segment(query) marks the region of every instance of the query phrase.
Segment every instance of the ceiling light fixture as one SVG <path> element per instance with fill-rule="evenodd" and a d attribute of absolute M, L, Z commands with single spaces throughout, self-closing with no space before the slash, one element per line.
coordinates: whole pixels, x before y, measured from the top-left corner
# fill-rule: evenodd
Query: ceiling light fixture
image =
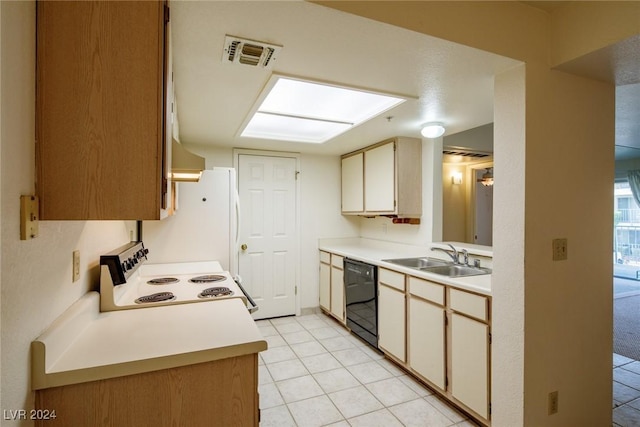
<path fill-rule="evenodd" d="M 255 104 L 249 116 L 241 128 L 240 136 L 245 137 L 312 143 L 323 143 L 377 116 L 406 101 L 408 97 L 381 93 L 289 77 L 273 75 Z"/>
<path fill-rule="evenodd" d="M 477 182 L 480 183 L 485 186 L 493 186 L 494 182 L 493 173 L 493 168 L 487 168 L 485 173 L 484 173 L 480 179 L 477 179 Z"/>
<path fill-rule="evenodd" d="M 445 128 L 442 122 L 431 122 L 430 123 L 426 123 L 422 125 L 421 134 L 426 138 L 437 138 L 441 136 L 445 133 Z"/>

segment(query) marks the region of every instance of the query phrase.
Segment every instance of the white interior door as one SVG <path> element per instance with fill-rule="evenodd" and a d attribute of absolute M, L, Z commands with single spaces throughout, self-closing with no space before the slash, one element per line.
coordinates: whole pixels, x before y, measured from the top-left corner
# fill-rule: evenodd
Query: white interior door
<path fill-rule="evenodd" d="M 247 290 L 260 308 L 252 316 L 258 319 L 296 314 L 296 267 L 297 263 L 296 208 L 296 159 L 291 157 L 275 157 L 240 154 L 238 162 L 238 181 L 240 202 L 239 273 Z"/>
<path fill-rule="evenodd" d="M 487 171 L 484 169 L 475 169 L 475 206 L 474 243 L 482 245 L 492 246 L 492 230 L 493 208 L 493 186 L 485 186 L 476 181 Z"/>

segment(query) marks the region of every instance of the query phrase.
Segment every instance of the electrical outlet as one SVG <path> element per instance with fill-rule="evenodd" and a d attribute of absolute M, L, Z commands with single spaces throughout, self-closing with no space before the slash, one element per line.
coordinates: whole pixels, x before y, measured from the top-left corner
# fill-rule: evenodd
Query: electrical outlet
<path fill-rule="evenodd" d="M 553 239 L 552 244 L 553 249 L 553 253 L 552 257 L 553 261 L 566 260 L 568 256 L 568 240 L 565 238 L 560 238 L 558 239 Z"/>
<path fill-rule="evenodd" d="M 558 412 L 558 391 L 554 391 L 548 394 L 548 415 L 550 415 L 554 414 Z"/>
<path fill-rule="evenodd" d="M 74 250 L 73 253 L 72 274 L 72 282 L 76 282 L 79 279 L 80 275 L 80 254 L 79 250 Z"/>

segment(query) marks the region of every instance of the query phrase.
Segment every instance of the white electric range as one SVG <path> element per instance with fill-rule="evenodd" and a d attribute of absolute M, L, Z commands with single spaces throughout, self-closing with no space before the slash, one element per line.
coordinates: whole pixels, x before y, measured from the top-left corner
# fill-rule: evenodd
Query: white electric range
<path fill-rule="evenodd" d="M 243 289 L 238 276 L 232 277 L 229 272 L 224 271 L 219 263 L 215 261 L 153 264 L 146 263 L 148 251 L 141 242 L 132 242 L 100 257 L 101 272 L 100 277 L 100 301 L 101 311 L 110 311 L 142 308 L 174 304 L 197 303 L 232 298 L 241 298 L 251 313 L 259 308 Z"/>

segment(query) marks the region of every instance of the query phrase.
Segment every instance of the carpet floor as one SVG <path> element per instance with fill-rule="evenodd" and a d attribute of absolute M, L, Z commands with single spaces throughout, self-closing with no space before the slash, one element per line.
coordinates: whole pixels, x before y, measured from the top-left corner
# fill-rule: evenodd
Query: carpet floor
<path fill-rule="evenodd" d="M 635 295 L 614 299 L 614 352 L 635 360 L 640 360 L 640 295 Z"/>

